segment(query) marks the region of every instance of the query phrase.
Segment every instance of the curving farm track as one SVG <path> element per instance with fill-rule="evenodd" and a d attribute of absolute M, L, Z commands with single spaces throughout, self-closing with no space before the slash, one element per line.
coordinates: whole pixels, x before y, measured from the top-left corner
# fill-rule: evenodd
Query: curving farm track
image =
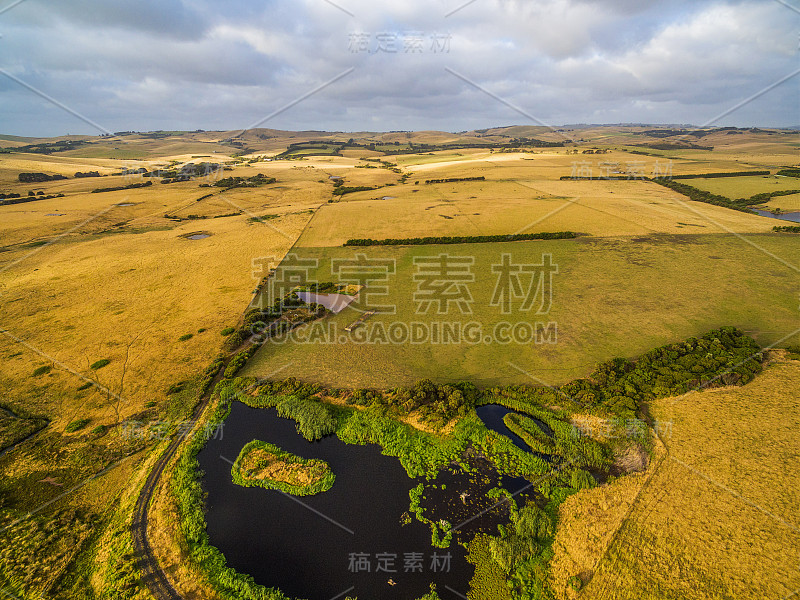
<path fill-rule="evenodd" d="M 131 529 L 134 549 L 142 579 L 156 600 L 183 600 L 182 596 L 172 586 L 160 565 L 154 553 L 148 537 L 148 511 L 154 493 L 165 468 L 176 454 L 185 438 L 177 434 L 157 461 L 148 476 L 135 504 Z M 210 401 L 210 392 L 200 401 L 191 418 L 196 421 L 203 412 Z"/>

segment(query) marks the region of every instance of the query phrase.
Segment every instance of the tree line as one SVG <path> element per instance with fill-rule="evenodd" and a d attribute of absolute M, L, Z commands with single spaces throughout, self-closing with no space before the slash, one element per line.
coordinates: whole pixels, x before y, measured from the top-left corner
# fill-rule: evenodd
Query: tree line
<path fill-rule="evenodd" d="M 343 246 L 377 246 L 402 245 L 462 244 L 469 243 L 506 242 L 539 240 L 574 239 L 580 235 L 576 233 L 568 231 L 562 232 L 545 232 L 525 234 L 467 236 L 435 236 L 416 238 L 385 239 L 377 240 L 368 238 L 360 239 L 349 239 Z"/>

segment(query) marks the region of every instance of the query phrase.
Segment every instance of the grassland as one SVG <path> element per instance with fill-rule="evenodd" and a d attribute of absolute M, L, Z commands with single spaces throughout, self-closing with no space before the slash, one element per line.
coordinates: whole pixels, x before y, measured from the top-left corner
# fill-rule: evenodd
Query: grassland
<path fill-rule="evenodd" d="M 517 168 L 518 181 L 486 181 L 444 184 L 398 186 L 377 191 L 349 194 L 347 201 L 322 207 L 297 244 L 307 247 L 340 246 L 350 238 L 384 238 L 462 235 L 489 235 L 542 232 L 571 231 L 602 236 L 639 236 L 657 233 L 673 233 L 768 232 L 775 223 L 769 219 L 691 201 L 669 190 L 648 182 L 578 181 L 531 181 L 532 172 Z M 371 215 L 368 220 L 359 217 L 364 214 Z M 390 194 L 391 200 L 379 199 Z"/>
<path fill-rule="evenodd" d="M 768 345 L 797 330 L 797 270 L 800 257 L 795 237 L 768 233 L 776 221 L 690 202 L 669 190 L 645 182 L 559 181 L 581 161 L 599 175 L 604 162 L 643 166 L 645 176 L 668 159 L 675 174 L 778 168 L 796 163 L 796 144 L 790 135 L 774 132 L 711 133 L 700 141 L 715 150 L 650 150 L 636 145 L 653 140 L 638 134 L 643 128 L 585 128 L 565 132 L 578 146 L 503 153 L 472 149 L 389 156 L 361 148 L 347 148 L 342 155 L 264 161 L 296 143 L 340 144 L 350 137 L 394 151 L 395 143 L 504 143 L 510 134 L 562 142 L 562 135 L 532 126 L 455 134 L 441 132 L 336 134 L 258 130 L 239 132 L 167 132 L 84 139 L 90 144 L 51 155 L 16 153 L 0 155 L 0 192 L 61 194 L 65 197 L 0 207 L 0 393 L 9 412 L 0 417 L 1 439 L 15 442 L 47 420 L 45 428 L 0 457 L 0 526 L 14 525 L 0 533 L 0 591 L 57 598 L 146 598 L 129 538 L 132 502 L 161 444 L 157 424 L 175 428 L 195 404 L 203 368 L 220 352 L 223 328 L 237 325 L 264 270 L 262 258 L 280 259 L 289 250 L 321 262 L 311 276 L 331 282 L 330 259 L 359 253 L 398 261 L 387 296 L 375 300 L 397 305 L 396 315 L 375 314 L 362 325 L 362 333 L 391 322 L 476 321 L 489 329 L 501 321 L 558 323 L 558 344 L 266 344 L 243 373 L 249 375 L 280 374 L 339 387 L 392 387 L 428 377 L 440 382 L 468 379 L 482 385 L 532 382 L 520 369 L 551 384 L 584 375 L 598 362 L 612 356 L 634 356 L 652 347 L 724 325 L 737 325 Z M 676 596 L 680 580 L 713 597 L 711 584 L 729 596 L 746 597 L 754 590 L 791 592 L 791 573 L 779 557 L 774 571 L 755 572 L 757 559 L 773 560 L 781 544 L 798 542 L 768 527 L 758 529 L 752 509 L 720 500 L 717 488 L 669 458 L 641 493 L 648 503 L 642 516 L 636 479 L 601 488 L 609 493 L 599 509 L 588 503 L 574 527 L 599 520 L 607 555 L 585 552 L 594 576 L 585 593 L 607 600 L 642 583 Z M 680 423 L 686 436 L 666 443 L 671 455 L 796 525 L 787 515 L 786 502 L 797 504 L 787 485 L 798 478 L 790 469 L 778 476 L 774 465 L 789 464 L 785 423 L 779 421 L 777 399 L 756 385 L 774 375 L 772 371 L 741 391 L 690 396 L 695 404 L 662 402 L 652 409 Z M 576 240 L 447 246 L 449 254 L 475 257 L 472 314 L 416 314 L 413 258 L 438 255 L 439 247 L 346 249 L 339 247 L 346 239 L 440 235 L 482 235 L 569 230 L 590 234 Z M 518 262 L 538 263 L 549 252 L 559 267 L 549 314 L 504 313 L 489 304 L 495 280 L 489 267 L 506 251 Z M 176 501 L 162 485 L 151 513 L 156 551 L 187 597 L 213 597 L 207 584 L 186 561 L 185 540 L 174 532 Z M 212 178 L 96 194 L 91 190 L 142 182 L 140 176 L 114 175 L 126 168 L 159 169 L 201 160 L 226 164 L 225 176 L 249 177 L 261 173 L 278 181 L 258 188 L 221 191 Z M 795 402 L 796 369 L 787 363 L 774 370 L 784 403 Z M 18 182 L 19 172 L 63 173 L 67 180 L 30 184 Z M 344 177 L 344 185 L 380 188 L 334 198 L 332 176 Z M 363 313 L 349 309 L 322 322 L 341 330 Z M 666 519 L 675 511 L 704 538 L 689 538 Z M 425 179 L 482 176 L 485 181 L 425 185 Z M 128 436 L 122 425 L 127 420 L 145 423 L 144 433 Z M 787 195 L 769 203 L 788 211 L 798 198 Z M 4 138 L 4 148 L 46 140 Z M 753 178 L 752 187 L 783 185 L 770 178 Z M 697 511 L 693 494 L 720 512 Z M 104 177 L 75 179 L 73 173 L 97 170 Z M 498 573 L 483 573 L 489 590 L 499 582 Z M 758 485 L 760 474 L 782 485 Z M 597 148 L 609 151 L 600 155 L 574 153 Z M 736 180 L 719 179 L 706 183 L 732 186 Z M 752 539 L 765 549 L 747 554 Z M 761 471 L 762 455 L 777 458 Z M 210 236 L 199 241 L 186 239 L 199 231 Z M 91 477 L 79 491 L 55 499 Z M 797 423 L 793 404 L 784 420 Z M 721 575 L 709 565 L 715 560 L 725 567 Z M 756 426 L 762 403 L 768 417 Z"/>
<path fill-rule="evenodd" d="M 531 382 L 527 373 L 553 384 L 586 374 L 594 364 L 615 356 L 635 356 L 650 348 L 730 323 L 751 333 L 763 345 L 774 343 L 798 329 L 796 275 L 792 269 L 734 237 L 722 235 L 659 235 L 625 238 L 584 238 L 569 240 L 459 245 L 440 247 L 294 248 L 293 253 L 320 261 L 317 270 L 309 273 L 310 280 L 331 281 L 331 258 L 352 258 L 357 254 L 396 261 L 397 273 L 387 281 L 388 295 L 374 296 L 373 303 L 397 305 L 396 314 L 375 314 L 363 324 L 364 336 L 395 323 L 481 323 L 483 332 L 490 333 L 499 322 L 557 322 L 558 335 L 556 344 L 469 344 L 359 343 L 350 337 L 342 344 L 337 337 L 302 343 L 267 342 L 242 373 L 249 375 L 265 374 L 285 365 L 284 375 L 334 386 L 363 387 L 389 387 L 428 378 L 441 382 L 468 380 L 484 385 Z M 473 299 L 471 314 L 462 314 L 451 304 L 449 314 L 417 314 L 413 296 L 418 287 L 414 280 L 414 257 L 435 256 L 442 252 L 455 256 L 474 257 L 475 282 L 469 286 Z M 541 263 L 543 253 L 550 253 L 560 272 L 553 276 L 553 306 L 546 316 L 514 310 L 509 316 L 489 305 L 497 278 L 490 265 L 499 264 L 503 253 L 510 253 L 515 262 Z M 800 255 L 792 235 L 760 234 L 746 239 L 795 266 Z M 322 324 L 340 333 L 360 315 L 356 306 L 328 318 Z M 313 324 L 306 331 L 319 331 Z"/>
<path fill-rule="evenodd" d="M 84 598 L 91 587 L 102 594 L 121 572 L 95 577 L 91 557 L 100 551 L 129 572 L 122 580 L 128 595 L 138 587 L 135 565 L 120 558 L 125 539 L 100 537 L 107 523 L 124 531 L 127 526 L 115 512 L 135 490 L 125 482 L 141 473 L 141 455 L 161 439 L 153 424 L 171 429 L 187 418 L 196 398 L 196 376 L 220 350 L 222 328 L 236 324 L 263 272 L 254 273 L 253 258 L 284 255 L 306 224 L 314 207 L 325 201 L 330 188 L 299 176 L 287 165 L 278 166 L 287 195 L 256 190 L 247 195 L 233 190 L 214 202 L 195 202 L 208 191 L 196 181 L 93 195 L 90 190 L 130 182 L 130 177 L 70 178 L 76 171 L 118 172 L 130 164 L 83 157 L 11 155 L 0 160 L 0 190 L 26 193 L 29 188 L 66 194 L 61 198 L 0 207 L 0 330 L 0 386 L 6 407 L 18 414 L 49 419 L 45 429 L 0 458 L 4 476 L 0 491 L 0 517 L 5 525 L 48 502 L 54 501 L 33 520 L 25 520 L 2 532 L 2 545 L 10 551 L 0 555 L 0 586 L 16 582 L 19 594 L 37 590 L 60 597 Z M 16 418 L 3 412 L 2 439 L 13 443 L 39 426 L 42 419 Z M 70 179 L 33 185 L 15 182 L 17 172 L 65 173 Z M 59 495 L 111 466 L 110 470 L 81 489 L 82 493 Z M 211 237 L 193 242 L 186 236 L 201 229 Z M 134 432 L 121 425 L 128 419 L 144 424 Z M 273 217 L 262 223 L 251 221 L 251 214 Z M 210 217 L 199 221 L 184 217 L 190 213 Z M 153 169 L 165 162 L 156 160 L 144 164 Z M 253 175 L 258 169 L 242 168 L 242 175 Z M 87 423 L 72 432 L 75 422 Z"/>
<path fill-rule="evenodd" d="M 800 538 L 800 522 L 797 517 L 798 490 L 797 446 L 794 428 L 800 417 L 800 362 L 779 360 L 746 387 L 708 391 L 657 401 L 652 408 L 654 416 L 672 425 L 669 435 L 663 435 L 664 454 L 647 475 L 636 476 L 642 481 L 620 481 L 610 486 L 582 492 L 560 507 L 567 527 L 561 530 L 564 556 L 571 556 L 587 585 L 578 597 L 592 599 L 618 598 L 689 599 L 787 598 L 800 587 L 796 549 Z M 564 569 L 558 588 L 562 597 L 575 597 L 564 590 Z M 581 532 L 571 514 L 581 514 Z M 607 547 L 601 556 L 589 556 L 594 551 Z"/>
<path fill-rule="evenodd" d="M 730 177 L 711 179 L 698 178 L 683 181 L 694 187 L 733 199 L 738 198 L 748 198 L 759 193 L 800 189 L 800 180 L 795 178 L 772 176 Z"/>

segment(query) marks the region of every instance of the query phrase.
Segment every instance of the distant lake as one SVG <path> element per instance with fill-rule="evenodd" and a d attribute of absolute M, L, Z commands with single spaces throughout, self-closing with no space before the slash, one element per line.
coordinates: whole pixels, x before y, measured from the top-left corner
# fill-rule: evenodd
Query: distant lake
<path fill-rule="evenodd" d="M 800 223 L 800 212 L 791 212 L 776 214 L 768 211 L 757 209 L 753 209 L 756 213 L 760 215 L 765 217 L 788 221 Z"/>

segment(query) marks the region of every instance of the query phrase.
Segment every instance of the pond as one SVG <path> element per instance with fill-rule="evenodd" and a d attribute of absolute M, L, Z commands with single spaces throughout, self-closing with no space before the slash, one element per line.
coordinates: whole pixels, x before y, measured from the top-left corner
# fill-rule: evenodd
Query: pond
<path fill-rule="evenodd" d="M 765 217 L 788 221 L 800 223 L 800 212 L 791 212 L 776 214 L 769 211 L 762 210 L 758 209 L 753 209 L 756 213 L 760 215 Z"/>
<path fill-rule="evenodd" d="M 431 582 L 435 583 L 442 599 L 464 597 L 475 568 L 466 561 L 464 548 L 454 543 L 447 549 L 432 548 L 429 527 L 413 518 L 407 525 L 401 525 L 401 517 L 409 508 L 409 492 L 419 481 L 410 479 L 396 458 L 383 456 L 378 445 L 347 445 L 332 435 L 312 444 L 297 434 L 294 421 L 278 417 L 275 409 L 255 409 L 235 401 L 220 439 L 211 439 L 198 456 L 207 498 L 207 529 L 211 543 L 224 554 L 230 566 L 253 577 L 259 584 L 282 589 L 288 596 L 316 600 L 357 596 L 362 600 L 413 600 L 427 593 Z M 244 445 L 256 438 L 306 458 L 317 458 L 326 461 L 337 476 L 331 490 L 314 496 L 295 497 L 259 487 L 245 488 L 232 483 L 231 465 Z M 351 558 L 358 560 L 368 572 L 351 570 Z"/>
<path fill-rule="evenodd" d="M 192 240 L 199 240 L 208 238 L 212 235 L 208 234 L 202 233 L 196 233 L 198 234 L 194 234 L 187 236 L 187 239 Z"/>
<path fill-rule="evenodd" d="M 503 418 L 506 414 L 515 412 L 505 407 L 495 404 L 488 404 L 476 408 L 476 413 L 486 427 L 509 438 L 517 447 L 528 452 L 529 448 L 522 439 L 511 431 L 504 423 Z"/>

